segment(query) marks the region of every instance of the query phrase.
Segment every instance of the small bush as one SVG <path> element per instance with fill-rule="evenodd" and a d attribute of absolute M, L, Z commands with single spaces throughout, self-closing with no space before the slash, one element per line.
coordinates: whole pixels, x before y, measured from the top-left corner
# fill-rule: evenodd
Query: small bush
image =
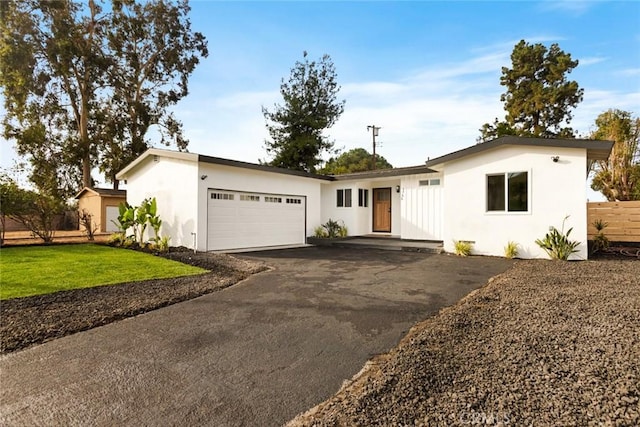
<path fill-rule="evenodd" d="M 566 216 L 563 221 L 562 229 L 559 232 L 555 227 L 551 227 L 551 231 L 545 235 L 544 239 L 538 239 L 534 242 L 543 249 L 552 259 L 567 261 L 570 255 L 579 251 L 575 248 L 580 245 L 580 241 L 572 241 L 568 239 L 573 228 L 571 228 L 564 234 L 564 228 L 565 222 L 569 216 Z"/>
<path fill-rule="evenodd" d="M 79 212 L 79 220 L 89 241 L 93 241 L 95 233 L 99 228 L 99 224 L 93 222 L 92 216 L 87 210 L 83 209 Z"/>
<path fill-rule="evenodd" d="M 465 257 L 470 255 L 473 247 L 473 243 L 468 241 L 454 240 L 454 251 L 456 255 L 460 256 Z"/>
<path fill-rule="evenodd" d="M 169 248 L 169 246 L 170 236 L 163 236 L 161 237 L 156 239 L 155 243 L 156 247 L 159 252 L 168 252 Z"/>
<path fill-rule="evenodd" d="M 324 227 L 322 226 L 316 226 L 314 230 L 314 237 L 319 238 L 327 238 L 328 236 L 326 231 Z"/>
<path fill-rule="evenodd" d="M 593 238 L 593 242 L 592 253 L 595 253 L 602 250 L 606 250 L 610 245 L 610 241 L 606 236 L 603 231 L 608 225 L 608 223 L 600 219 L 597 219 L 592 223 L 598 232 Z"/>
<path fill-rule="evenodd" d="M 323 224 L 315 229 L 315 237 L 328 238 L 332 238 L 345 237 L 348 235 L 348 231 L 345 225 L 341 224 L 337 221 L 329 219 L 327 223 Z"/>
<path fill-rule="evenodd" d="M 117 232 L 110 235 L 107 241 L 107 244 L 111 246 L 122 246 L 124 242 L 125 238 L 125 234 L 121 232 Z"/>
<path fill-rule="evenodd" d="M 510 240 L 504 248 L 504 253 L 506 258 L 511 259 L 512 259 L 518 256 L 518 243 L 511 241 Z"/>

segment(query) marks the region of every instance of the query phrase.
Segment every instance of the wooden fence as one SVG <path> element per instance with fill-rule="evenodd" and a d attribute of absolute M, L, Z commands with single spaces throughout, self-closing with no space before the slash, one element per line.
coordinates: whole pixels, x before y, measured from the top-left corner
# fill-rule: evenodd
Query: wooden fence
<path fill-rule="evenodd" d="M 609 224 L 603 231 L 603 232 L 608 239 L 613 242 L 640 242 L 640 201 L 627 201 L 623 202 L 591 202 L 587 204 L 588 238 L 590 241 L 597 232 L 593 224 L 594 221 L 601 220 Z"/>

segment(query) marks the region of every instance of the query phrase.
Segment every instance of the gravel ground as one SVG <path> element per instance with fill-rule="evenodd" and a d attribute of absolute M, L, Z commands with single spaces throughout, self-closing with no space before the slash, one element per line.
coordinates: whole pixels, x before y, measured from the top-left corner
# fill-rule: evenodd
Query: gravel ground
<path fill-rule="evenodd" d="M 28 346 L 99 326 L 202 295 L 227 287 L 267 267 L 260 263 L 239 259 L 229 255 L 206 253 L 196 253 L 180 248 L 173 248 L 172 252 L 161 255 L 167 258 L 204 268 L 211 272 L 202 275 L 135 282 L 58 292 L 44 295 L 0 301 L 0 354 L 22 349 Z"/>
<path fill-rule="evenodd" d="M 380 425 L 466 426 L 470 425 L 563 426 L 639 426 L 640 420 L 640 261 L 601 260 L 580 262 L 520 261 L 512 268 L 454 306 L 443 310 L 436 316 L 416 325 L 395 349 L 372 360 L 333 397 L 290 422 L 289 426 Z"/>

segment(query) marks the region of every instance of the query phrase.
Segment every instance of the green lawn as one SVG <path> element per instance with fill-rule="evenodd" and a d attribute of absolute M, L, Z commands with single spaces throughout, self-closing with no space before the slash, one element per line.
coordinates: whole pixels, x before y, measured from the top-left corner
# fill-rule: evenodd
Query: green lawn
<path fill-rule="evenodd" d="M 200 274 L 206 272 L 205 270 L 155 256 L 134 251 L 90 244 L 77 245 L 10 247 L 0 249 L 0 300 L 28 296 L 51 293 L 64 290 L 135 281 Z"/>

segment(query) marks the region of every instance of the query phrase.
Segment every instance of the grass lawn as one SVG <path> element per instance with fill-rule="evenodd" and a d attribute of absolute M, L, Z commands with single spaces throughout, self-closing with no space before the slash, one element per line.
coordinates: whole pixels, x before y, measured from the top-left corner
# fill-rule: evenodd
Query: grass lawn
<path fill-rule="evenodd" d="M 200 274 L 206 272 L 206 270 L 140 252 L 91 244 L 20 247 L 9 247 L 0 249 L 0 300 L 51 293 L 63 290 L 154 279 Z"/>

